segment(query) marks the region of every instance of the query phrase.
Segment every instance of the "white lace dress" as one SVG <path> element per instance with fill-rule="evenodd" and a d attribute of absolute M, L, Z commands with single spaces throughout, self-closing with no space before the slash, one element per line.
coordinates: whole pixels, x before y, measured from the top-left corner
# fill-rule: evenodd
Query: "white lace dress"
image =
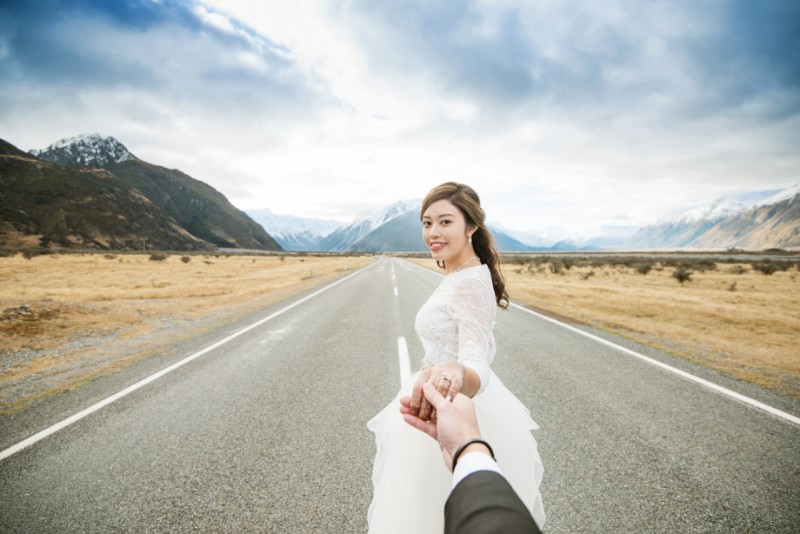
<path fill-rule="evenodd" d="M 422 366 L 434 365 L 449 360 L 456 360 L 476 371 L 481 380 L 481 389 L 474 399 L 482 436 L 492 445 L 499 465 L 509 481 L 531 512 L 538 525 L 543 527 L 545 517 L 539 490 L 543 469 L 531 430 L 538 429 L 527 409 L 502 383 L 489 367 L 495 353 L 495 343 L 492 331 L 497 308 L 488 266 L 483 265 L 447 275 L 418 313 L 415 326 L 425 351 Z M 444 504 L 451 490 L 452 476 L 445 466 L 437 443 L 425 434 L 407 425 L 399 412 L 399 396 L 409 395 L 416 378 L 415 374 L 393 401 L 368 423 L 368 428 L 375 433 L 377 452 L 373 468 L 373 499 L 368 512 L 369 532 L 374 534 L 411 533 L 419 534 L 443 532 Z"/>

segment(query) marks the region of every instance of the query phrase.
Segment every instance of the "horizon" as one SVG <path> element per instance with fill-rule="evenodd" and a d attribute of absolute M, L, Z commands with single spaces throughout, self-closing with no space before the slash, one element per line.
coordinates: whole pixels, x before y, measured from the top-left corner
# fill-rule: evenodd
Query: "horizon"
<path fill-rule="evenodd" d="M 479 192 L 490 221 L 520 233 L 557 227 L 568 234 L 601 227 L 647 226 L 658 219 L 722 197 L 791 187 L 800 181 L 800 94 L 793 51 L 800 47 L 792 22 L 800 18 L 800 5 L 728 0 L 711 5 L 611 2 L 583 5 L 558 0 L 544 4 L 523 1 L 438 4 L 418 3 L 412 8 L 360 2 L 302 1 L 284 5 L 259 5 L 231 0 L 140 0 L 123 4 L 93 0 L 42 4 L 13 1 L 0 8 L 7 24 L 0 26 L 0 128 L 4 138 L 24 150 L 42 149 L 59 140 L 95 132 L 116 138 L 141 160 L 182 171 L 216 188 L 242 211 L 262 210 L 344 222 L 398 199 L 418 198 L 443 181 L 466 182 Z"/>

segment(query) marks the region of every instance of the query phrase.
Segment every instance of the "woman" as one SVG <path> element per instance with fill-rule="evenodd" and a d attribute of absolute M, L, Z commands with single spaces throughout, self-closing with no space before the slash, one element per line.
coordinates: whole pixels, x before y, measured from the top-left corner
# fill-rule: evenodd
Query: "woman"
<path fill-rule="evenodd" d="M 432 256 L 445 271 L 444 279 L 418 313 L 415 326 L 425 351 L 420 371 L 413 378 L 412 391 L 400 391 L 396 399 L 368 423 L 368 428 L 375 433 L 377 450 L 373 471 L 374 496 L 368 514 L 370 533 L 442 533 L 444 504 L 451 489 L 452 477 L 443 464 L 437 443 L 404 423 L 399 411 L 399 396 L 412 394 L 411 409 L 424 419 L 434 418 L 431 407 L 422 395 L 422 383 L 431 382 L 447 397 L 459 392 L 473 397 L 482 435 L 491 443 L 500 466 L 540 527 L 545 523 L 539 487 L 543 469 L 531 431 L 538 428 L 528 411 L 502 383 L 489 366 L 495 354 L 495 343 L 492 331 L 497 307 L 507 308 L 508 300 L 493 239 L 484 222 L 485 216 L 476 192 L 466 185 L 449 182 L 432 189 L 423 201 L 421 210 L 422 234 Z"/>

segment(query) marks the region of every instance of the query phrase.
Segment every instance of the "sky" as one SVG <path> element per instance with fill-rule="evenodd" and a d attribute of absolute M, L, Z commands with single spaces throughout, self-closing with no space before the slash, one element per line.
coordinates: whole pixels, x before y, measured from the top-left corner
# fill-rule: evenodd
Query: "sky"
<path fill-rule="evenodd" d="M 489 222 L 516 231 L 590 233 L 602 228 L 643 226 L 682 209 L 723 196 L 791 186 L 800 181 L 800 5 L 796 0 L 607 0 L 601 1 L 515 0 L 332 0 L 328 1 L 170 0 L 1 0 L 0 5 L 0 137 L 23 150 L 41 149 L 60 139 L 93 132 L 115 137 L 140 159 L 182 171 L 217 188 L 238 208 L 345 221 L 398 200 L 418 198 L 443 181 L 469 183 L 480 194 Z"/>

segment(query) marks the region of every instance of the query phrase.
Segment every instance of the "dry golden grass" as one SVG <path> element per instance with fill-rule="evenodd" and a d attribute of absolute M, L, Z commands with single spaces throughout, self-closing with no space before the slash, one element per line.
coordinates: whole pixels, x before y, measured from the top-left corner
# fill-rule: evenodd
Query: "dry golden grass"
<path fill-rule="evenodd" d="M 503 264 L 503 272 L 512 298 L 533 308 L 612 332 L 702 364 L 738 378 L 752 382 L 794 397 L 800 397 L 800 275 L 796 268 L 767 275 L 753 271 L 750 265 L 719 263 L 716 270 L 692 273 L 691 280 L 681 285 L 672 275 L 673 267 L 656 268 L 643 276 L 630 267 L 577 267 L 555 274 L 546 266 Z M 425 260 L 421 264 L 435 269 L 434 262 Z"/>
<path fill-rule="evenodd" d="M 197 334 L 223 321 L 234 319 L 324 283 L 350 270 L 358 268 L 372 261 L 369 257 L 243 255 L 213 256 L 191 255 L 186 263 L 180 255 L 172 255 L 163 261 L 151 261 L 149 254 L 39 255 L 27 260 L 20 255 L 0 258 L 0 339 L 0 412 L 8 413 L 43 395 L 64 390 L 151 353 L 160 345 Z M 23 386 L 31 377 L 38 378 L 38 387 Z M 122 344 L 126 349 L 113 353 Z"/>

